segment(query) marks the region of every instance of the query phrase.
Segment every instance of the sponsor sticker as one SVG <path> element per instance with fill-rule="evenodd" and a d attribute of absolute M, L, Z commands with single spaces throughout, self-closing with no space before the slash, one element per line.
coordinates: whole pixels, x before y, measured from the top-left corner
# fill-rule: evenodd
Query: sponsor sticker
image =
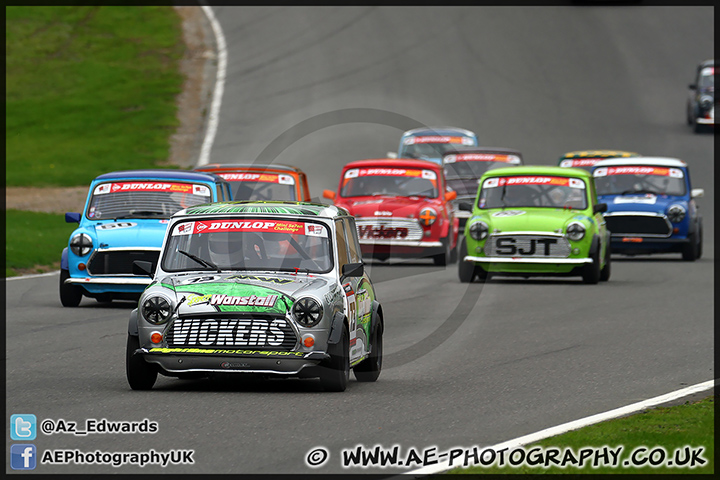
<path fill-rule="evenodd" d="M 674 168 L 647 166 L 619 166 L 615 167 L 604 167 L 596 169 L 593 174 L 596 177 L 601 177 L 613 175 L 624 175 L 628 174 L 639 175 L 646 175 L 669 176 L 675 178 L 683 178 L 684 175 L 681 169 Z"/>
<path fill-rule="evenodd" d="M 172 324 L 171 335 L 168 335 L 168 346 L 173 347 L 193 346 L 210 347 L 277 347 L 283 344 L 286 334 L 291 335 L 292 331 L 285 319 L 278 318 L 273 320 L 256 318 L 250 319 L 187 319 L 179 318 Z"/>
<path fill-rule="evenodd" d="M 560 164 L 561 167 L 586 167 L 593 166 L 604 158 L 578 158 L 576 159 L 569 159 L 563 160 Z"/>
<path fill-rule="evenodd" d="M 255 173 L 234 173 L 227 172 L 218 174 L 227 181 L 236 182 L 253 182 L 274 183 L 290 185 L 294 185 L 294 179 L 291 175 L 279 174 Z"/>
<path fill-rule="evenodd" d="M 655 204 L 657 200 L 657 196 L 653 194 L 644 194 L 646 195 L 634 196 L 618 196 L 614 198 L 613 203 L 618 204 Z"/>
<path fill-rule="evenodd" d="M 706 67 L 702 69 L 701 74 L 703 76 L 714 76 L 714 67 Z"/>
<path fill-rule="evenodd" d="M 465 153 L 461 154 L 451 155 L 455 158 L 450 162 L 446 161 L 446 163 L 460 162 L 461 161 L 478 161 L 491 162 L 514 163 L 519 163 L 519 159 L 516 155 L 496 154 Z"/>
<path fill-rule="evenodd" d="M 495 217 L 506 217 L 517 216 L 522 215 L 526 213 L 525 211 L 515 210 L 503 210 L 505 211 L 500 211 L 493 214 L 492 216 Z"/>
<path fill-rule="evenodd" d="M 316 236 L 327 236 L 327 231 L 324 226 L 311 223 L 282 221 L 222 220 L 204 220 L 206 221 L 184 222 L 176 225 L 172 231 L 172 235 L 184 235 L 195 234 L 205 232 L 277 232 Z"/>
<path fill-rule="evenodd" d="M 96 230 L 109 230 L 134 227 L 138 223 L 128 222 L 118 222 L 116 223 L 112 223 L 104 224 L 96 226 Z"/>
<path fill-rule="evenodd" d="M 432 135 L 430 136 L 423 136 L 409 137 L 403 140 L 405 145 L 420 144 L 432 143 L 449 144 L 454 144 L 473 145 L 473 141 L 470 137 L 435 135 Z"/>
<path fill-rule="evenodd" d="M 224 305 L 247 306 L 258 306 L 271 308 L 275 305 L 278 295 L 257 296 L 256 295 L 244 296 L 235 296 L 223 294 L 211 294 L 201 295 L 191 294 L 186 297 L 186 302 L 187 306 L 202 305 Z"/>
<path fill-rule="evenodd" d="M 96 195 L 121 192 L 136 192 L 143 191 L 160 192 L 183 193 L 190 193 L 203 196 L 210 196 L 209 188 L 203 185 L 168 182 L 146 181 L 141 181 L 137 182 L 121 182 L 98 185 L 93 192 Z"/>
<path fill-rule="evenodd" d="M 506 185 L 541 185 L 564 186 L 568 186 L 574 188 L 585 188 L 585 183 L 579 179 L 566 177 L 544 176 L 515 176 L 511 177 L 498 177 L 486 179 L 483 184 L 483 188 L 493 188 Z"/>

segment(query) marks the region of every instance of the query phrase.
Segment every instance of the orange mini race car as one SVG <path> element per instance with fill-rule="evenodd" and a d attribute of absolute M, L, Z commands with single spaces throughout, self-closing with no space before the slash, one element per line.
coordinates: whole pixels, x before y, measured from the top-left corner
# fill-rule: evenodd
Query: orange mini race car
<path fill-rule="evenodd" d="M 247 164 L 208 164 L 202 166 L 194 167 L 195 171 L 211 172 L 220 176 L 230 183 L 234 200 L 267 201 L 272 200 L 307 201 L 311 200 L 306 174 L 297 167 L 283 165 Z"/>

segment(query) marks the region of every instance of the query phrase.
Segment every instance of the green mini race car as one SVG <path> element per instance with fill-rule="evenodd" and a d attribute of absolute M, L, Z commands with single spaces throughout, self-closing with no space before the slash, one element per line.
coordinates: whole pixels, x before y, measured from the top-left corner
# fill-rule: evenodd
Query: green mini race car
<path fill-rule="evenodd" d="M 481 178 L 474 206 L 464 202 L 459 208 L 472 212 L 472 216 L 468 219 L 460 247 L 459 277 L 461 282 L 467 283 L 478 277 L 482 283 L 492 275 L 546 276 L 551 275 L 582 276 L 584 283 L 595 284 L 609 279 L 611 266 L 609 245 L 610 237 L 602 214 L 607 208 L 606 204 L 598 204 L 594 182 L 589 173 L 583 169 L 539 166 L 519 166 L 488 171 Z"/>

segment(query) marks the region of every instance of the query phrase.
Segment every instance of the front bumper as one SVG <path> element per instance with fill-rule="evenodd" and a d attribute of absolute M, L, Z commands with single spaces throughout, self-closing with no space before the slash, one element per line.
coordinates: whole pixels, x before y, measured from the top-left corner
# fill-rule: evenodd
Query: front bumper
<path fill-rule="evenodd" d="M 546 264 L 569 265 L 580 265 L 593 262 L 593 258 L 549 258 L 519 257 L 486 257 L 466 256 L 463 261 L 471 261 L 481 263 L 499 263 L 522 264 Z"/>
<path fill-rule="evenodd" d="M 626 236 L 611 236 L 610 248 L 613 253 L 637 254 L 658 252 L 659 253 L 671 252 L 678 252 L 682 251 L 683 247 L 689 243 L 690 239 L 686 237 L 682 238 L 663 238 L 641 237 L 633 237 L 628 235 Z"/>
<path fill-rule="evenodd" d="M 360 241 L 361 247 L 385 246 L 411 247 L 412 248 L 434 248 L 443 246 L 442 242 L 438 241 L 414 241 L 394 240 L 390 239 L 388 240 L 376 240 L 371 242 L 365 241 Z"/>
<path fill-rule="evenodd" d="M 123 294 L 141 294 L 152 281 L 149 277 L 132 277 L 126 276 L 122 277 L 116 276 L 104 276 L 100 277 L 72 277 L 65 280 L 65 283 L 82 287 L 90 296 L 108 293 Z"/>
<path fill-rule="evenodd" d="M 327 353 L 319 351 L 307 352 L 285 351 L 271 351 L 237 350 L 190 348 L 141 348 L 135 351 L 133 355 L 142 355 L 145 361 L 156 364 L 165 372 L 170 375 L 174 375 L 190 373 L 250 373 L 259 374 L 296 375 L 307 368 L 315 367 L 321 362 L 330 358 Z"/>

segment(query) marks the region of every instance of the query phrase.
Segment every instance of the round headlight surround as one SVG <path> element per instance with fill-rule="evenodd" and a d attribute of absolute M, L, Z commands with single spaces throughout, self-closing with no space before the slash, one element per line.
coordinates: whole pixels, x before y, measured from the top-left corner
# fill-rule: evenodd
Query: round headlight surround
<path fill-rule="evenodd" d="M 572 222 L 567 226 L 566 230 L 566 234 L 569 239 L 573 241 L 579 241 L 583 239 L 585 235 L 586 231 L 585 227 L 582 223 L 578 222 Z"/>
<path fill-rule="evenodd" d="M 313 297 L 307 296 L 295 301 L 292 307 L 292 313 L 295 320 L 300 326 L 308 328 L 315 326 L 323 319 L 323 310 L 322 303 Z"/>
<path fill-rule="evenodd" d="M 82 257 L 88 255 L 93 249 L 93 243 L 92 239 L 88 234 L 84 233 L 80 233 L 73 236 L 69 243 L 70 249 L 75 255 Z"/>
<path fill-rule="evenodd" d="M 149 323 L 156 325 L 164 324 L 169 320 L 173 312 L 173 308 L 172 301 L 165 296 L 156 294 L 150 296 L 145 299 L 140 307 L 140 314 Z"/>
<path fill-rule="evenodd" d="M 437 211 L 430 207 L 425 207 L 420 210 L 418 216 L 418 220 L 421 226 L 430 226 L 436 221 L 437 217 Z"/>
<path fill-rule="evenodd" d="M 685 207 L 679 204 L 673 204 L 668 208 L 667 215 L 668 219 L 673 223 L 678 223 L 682 222 L 686 215 L 686 211 Z"/>
<path fill-rule="evenodd" d="M 699 105 L 701 109 L 705 110 L 709 110 L 711 106 L 712 106 L 714 101 L 713 97 L 712 97 L 708 95 L 704 95 L 700 97 L 699 101 Z"/>
<path fill-rule="evenodd" d="M 484 239 L 488 236 L 490 228 L 486 222 L 480 220 L 473 223 L 468 227 L 468 232 L 471 237 L 472 238 L 479 241 Z"/>

